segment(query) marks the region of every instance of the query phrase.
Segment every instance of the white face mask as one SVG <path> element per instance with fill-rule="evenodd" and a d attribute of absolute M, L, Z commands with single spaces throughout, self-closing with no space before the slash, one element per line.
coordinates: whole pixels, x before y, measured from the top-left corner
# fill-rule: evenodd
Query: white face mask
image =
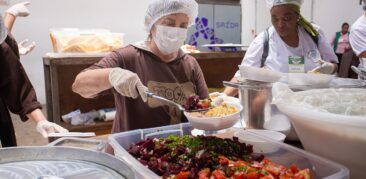
<path fill-rule="evenodd" d="M 156 27 L 156 32 L 155 37 L 153 37 L 156 44 L 158 48 L 162 53 L 166 55 L 171 54 L 178 51 L 179 49 L 184 43 L 187 37 L 187 29 L 175 27 L 171 27 L 158 25 Z"/>
<path fill-rule="evenodd" d="M 0 13 L 0 44 L 4 42 L 7 36 L 7 30 L 4 24 L 2 15 Z"/>
<path fill-rule="evenodd" d="M 7 6 L 10 4 L 10 0 L 0 0 L 0 5 Z"/>

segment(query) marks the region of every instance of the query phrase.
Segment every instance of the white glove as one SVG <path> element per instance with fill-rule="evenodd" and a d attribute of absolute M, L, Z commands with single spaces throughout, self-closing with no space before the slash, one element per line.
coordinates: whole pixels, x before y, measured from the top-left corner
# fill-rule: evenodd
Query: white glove
<path fill-rule="evenodd" d="M 53 133 L 57 132 L 61 133 L 65 133 L 69 132 L 68 130 L 54 123 L 50 122 L 47 120 L 42 120 L 38 122 L 36 128 L 39 133 L 45 138 L 49 137 L 48 136 L 48 133 Z"/>
<path fill-rule="evenodd" d="M 137 75 L 131 71 L 120 68 L 113 68 L 109 74 L 109 81 L 111 85 L 115 88 L 117 92 L 124 96 L 133 98 L 135 99 L 140 95 L 143 101 L 146 102 L 147 100 L 147 96 L 146 92 L 148 91 L 148 88 L 142 84 L 142 83 Z"/>
<path fill-rule="evenodd" d="M 18 44 L 19 54 L 21 55 L 25 55 L 32 51 L 35 48 L 36 44 L 34 41 L 29 45 L 26 46 L 26 43 L 28 43 L 28 39 L 26 39 L 24 40 L 19 43 Z"/>
<path fill-rule="evenodd" d="M 333 74 L 336 70 L 336 64 L 334 64 L 329 62 L 323 61 L 325 60 L 321 60 L 320 61 L 319 60 L 320 66 L 317 67 L 310 71 L 310 73 L 316 73 L 329 74 Z"/>
<path fill-rule="evenodd" d="M 20 16 L 21 17 L 25 17 L 29 15 L 30 13 L 27 7 L 25 7 L 31 3 L 28 1 L 25 2 L 19 3 L 14 5 L 9 8 L 6 12 L 15 16 L 16 17 Z"/>

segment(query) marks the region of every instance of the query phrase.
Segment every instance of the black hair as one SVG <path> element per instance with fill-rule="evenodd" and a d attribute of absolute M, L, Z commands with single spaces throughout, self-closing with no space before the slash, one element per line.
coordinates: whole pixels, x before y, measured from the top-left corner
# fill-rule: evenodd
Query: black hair
<path fill-rule="evenodd" d="M 349 24 L 346 22 L 345 21 L 342 25 L 343 28 L 346 24 L 349 28 Z"/>

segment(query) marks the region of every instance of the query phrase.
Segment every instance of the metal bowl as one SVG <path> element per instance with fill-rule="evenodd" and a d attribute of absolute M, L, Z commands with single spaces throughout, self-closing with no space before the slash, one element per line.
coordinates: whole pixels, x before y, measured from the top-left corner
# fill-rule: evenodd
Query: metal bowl
<path fill-rule="evenodd" d="M 45 178 L 53 177 L 66 178 L 70 179 L 75 178 L 89 178 L 87 179 L 108 178 L 114 179 L 125 178 L 131 179 L 135 178 L 135 171 L 122 161 L 108 154 L 96 151 L 70 147 L 12 147 L 10 148 L 6 148 L 0 149 L 0 178 Z"/>

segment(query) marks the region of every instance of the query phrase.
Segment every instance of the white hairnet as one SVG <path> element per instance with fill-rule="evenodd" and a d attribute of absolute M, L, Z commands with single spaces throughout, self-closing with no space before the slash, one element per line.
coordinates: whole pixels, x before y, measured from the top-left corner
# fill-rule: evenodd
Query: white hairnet
<path fill-rule="evenodd" d="M 0 44 L 4 42 L 7 36 L 7 30 L 4 24 L 3 18 L 0 12 Z"/>
<path fill-rule="evenodd" d="M 178 13 L 182 13 L 186 14 L 189 18 L 189 22 L 188 26 L 193 25 L 198 14 L 198 5 L 195 0 L 151 0 L 153 1 L 149 4 L 145 17 L 145 29 L 148 33 L 149 32 L 154 24 L 161 18 L 165 16 Z"/>
<path fill-rule="evenodd" d="M 299 6 L 300 8 L 303 3 L 303 0 L 266 0 L 267 4 L 267 7 L 271 9 L 273 7 L 278 5 L 289 4 L 293 4 Z"/>

